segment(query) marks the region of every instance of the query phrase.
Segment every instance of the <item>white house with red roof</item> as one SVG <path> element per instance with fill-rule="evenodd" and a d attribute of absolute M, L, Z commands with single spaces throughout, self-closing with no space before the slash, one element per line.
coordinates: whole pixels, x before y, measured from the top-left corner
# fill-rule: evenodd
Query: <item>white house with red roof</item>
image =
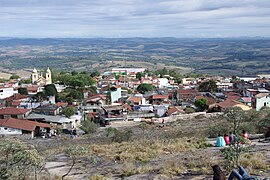
<path fill-rule="evenodd" d="M 0 87 L 0 99 L 4 99 L 12 96 L 16 93 L 16 90 L 15 92 L 13 87 Z"/>
<path fill-rule="evenodd" d="M 10 118 L 6 118 L 8 119 L 0 119 L 0 134 L 3 135 L 16 135 L 27 134 L 31 134 L 32 139 L 36 134 L 38 134 L 40 129 L 50 129 L 51 127 L 50 125 L 45 123 L 41 123 L 24 119 Z"/>
<path fill-rule="evenodd" d="M 30 113 L 31 111 L 31 109 L 16 108 L 12 107 L 8 107 L 0 109 L 0 119 L 15 118 L 25 119 Z"/>

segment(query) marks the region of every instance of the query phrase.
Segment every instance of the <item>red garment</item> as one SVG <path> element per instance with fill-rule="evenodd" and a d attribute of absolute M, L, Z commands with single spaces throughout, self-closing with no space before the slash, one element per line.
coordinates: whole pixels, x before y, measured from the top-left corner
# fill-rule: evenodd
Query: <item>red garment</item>
<path fill-rule="evenodd" d="M 247 139 L 249 139 L 249 137 L 247 133 L 245 133 L 241 135 L 243 136 L 243 137 Z"/>
<path fill-rule="evenodd" d="M 226 145 L 229 145 L 230 143 L 230 137 L 228 136 L 224 136 L 224 138 Z"/>

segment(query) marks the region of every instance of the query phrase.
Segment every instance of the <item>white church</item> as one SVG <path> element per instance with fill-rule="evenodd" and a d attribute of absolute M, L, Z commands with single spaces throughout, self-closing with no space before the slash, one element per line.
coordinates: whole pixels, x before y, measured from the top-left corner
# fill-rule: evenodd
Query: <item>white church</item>
<path fill-rule="evenodd" d="M 42 85 L 46 84 L 44 85 L 52 84 L 52 80 L 51 71 L 49 68 L 50 67 L 48 67 L 45 73 L 41 72 L 42 71 L 38 72 L 35 67 L 33 70 L 31 76 L 32 84 Z"/>

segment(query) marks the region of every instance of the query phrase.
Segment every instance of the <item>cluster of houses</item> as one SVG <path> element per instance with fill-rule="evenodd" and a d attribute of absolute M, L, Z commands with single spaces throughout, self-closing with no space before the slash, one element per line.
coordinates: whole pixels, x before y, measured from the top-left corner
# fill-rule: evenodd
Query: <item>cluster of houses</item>
<path fill-rule="evenodd" d="M 51 72 L 49 67 L 45 73 L 39 72 L 35 69 L 33 71 L 31 75 L 32 84 L 19 84 L 19 81 L 13 80 L 0 84 L 0 135 L 25 135 L 25 137 L 30 137 L 32 138 L 37 136 L 44 137 L 54 135 L 57 128 L 66 129 L 73 129 L 79 127 L 82 116 L 78 113 L 68 118 L 61 115 L 61 110 L 69 105 L 68 103 L 62 102 L 55 102 L 55 97 L 51 96 L 42 102 L 38 102 L 31 97 L 44 90 L 44 86 L 52 83 Z M 27 89 L 28 94 L 26 95 L 19 94 L 18 89 L 21 87 Z M 61 85 L 55 85 L 58 92 L 64 91 L 65 87 Z"/>
<path fill-rule="evenodd" d="M 198 110 L 195 104 L 196 100 L 206 98 L 207 112 L 221 112 L 231 107 L 239 107 L 245 110 L 255 109 L 258 111 L 263 107 L 270 107 L 270 75 L 262 75 L 252 78 L 237 78 L 213 76 L 205 76 L 197 78 L 183 78 L 181 83 L 176 83 L 173 77 L 169 75 L 163 75 L 162 78 L 143 74 L 141 78 L 136 78 L 136 74 L 145 72 L 145 68 L 115 68 L 110 72 L 106 72 L 101 76 L 95 77 L 97 90 L 97 94 L 92 94 L 86 90 L 83 91 L 84 98 L 78 102 L 70 104 L 66 102 L 55 102 L 55 97 L 48 97 L 44 102 L 36 102 L 31 99 L 32 96 L 39 92 L 43 91 L 44 85 L 52 83 L 50 69 L 41 75 L 35 68 L 31 76 L 32 80 L 32 84 L 23 84 L 19 85 L 17 81 L 11 81 L 0 85 L 0 134 L 4 135 L 11 134 L 15 135 L 28 134 L 32 137 L 40 135 L 43 131 L 48 133 L 53 129 L 60 128 L 69 130 L 79 128 L 81 120 L 90 120 L 105 126 L 109 124 L 113 121 L 137 121 L 150 120 L 157 117 L 161 117 L 175 116 L 191 112 L 186 109 Z M 198 88 L 200 84 L 214 79 L 217 86 L 217 92 L 200 92 Z M 77 110 L 75 115 L 68 118 L 61 115 L 62 109 L 68 106 L 72 106 Z M 154 87 L 153 91 L 146 92 L 142 94 L 137 91 L 137 87 L 141 84 L 150 84 Z M 17 90 L 20 87 L 24 87 L 28 90 L 28 95 L 20 95 Z M 55 84 L 57 91 L 62 92 L 66 87 L 62 85 Z"/>
<path fill-rule="evenodd" d="M 123 121 L 139 121 L 156 117 L 163 117 L 179 115 L 189 113 L 186 109 L 192 108 L 196 111 L 195 101 L 204 98 L 208 107 L 207 112 L 221 112 L 231 107 L 239 107 L 245 110 L 255 109 L 258 111 L 263 107 L 270 107 L 270 76 L 266 75 L 262 75 L 252 78 L 240 78 L 232 79 L 231 77 L 205 76 L 197 78 L 183 78 L 181 83 L 176 83 L 171 75 L 165 75 L 161 78 L 144 74 L 140 79 L 136 78 L 136 73 L 146 71 L 142 68 L 116 68 L 109 72 L 104 73 L 103 76 L 96 79 L 97 83 L 98 94 L 85 96 L 84 104 L 82 108 L 87 115 L 89 119 L 104 124 L 109 124 L 110 121 L 122 120 Z M 198 88 L 200 84 L 214 79 L 217 86 L 217 92 L 200 92 Z M 155 87 L 153 91 L 142 94 L 137 91 L 137 87 L 141 84 L 150 84 Z"/>

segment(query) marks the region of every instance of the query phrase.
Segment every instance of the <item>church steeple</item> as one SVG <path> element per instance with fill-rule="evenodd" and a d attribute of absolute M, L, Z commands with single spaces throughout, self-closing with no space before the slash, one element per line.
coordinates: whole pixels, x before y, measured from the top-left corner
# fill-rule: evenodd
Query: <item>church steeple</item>
<path fill-rule="evenodd" d="M 45 77 L 46 75 L 45 80 L 46 78 L 46 86 L 48 84 L 52 84 L 51 70 L 49 68 L 49 66 L 46 71 Z"/>
<path fill-rule="evenodd" d="M 50 71 L 49 66 L 45 72 L 38 72 L 36 68 L 33 69 L 31 76 L 32 84 L 47 84 L 45 85 L 49 84 L 52 84 L 52 80 L 51 69 Z M 45 78 L 44 76 L 45 73 Z"/>
<path fill-rule="evenodd" d="M 34 68 L 31 75 L 31 79 L 33 84 L 36 83 L 39 77 L 38 75 L 38 71 Z"/>

